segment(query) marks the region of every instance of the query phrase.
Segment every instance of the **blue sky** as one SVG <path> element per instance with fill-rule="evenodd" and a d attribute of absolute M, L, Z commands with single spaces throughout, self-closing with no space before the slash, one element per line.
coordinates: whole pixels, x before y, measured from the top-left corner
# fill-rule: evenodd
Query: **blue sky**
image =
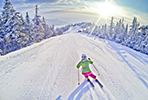
<path fill-rule="evenodd" d="M 114 17 L 114 23 L 115 23 L 121 19 L 124 18 L 124 23 L 127 24 L 131 24 L 134 17 L 137 17 L 139 22 L 140 22 L 140 25 L 148 25 L 148 0 L 10 0 L 12 3 L 15 9 L 23 14 L 24 17 L 25 15 L 26 14 L 24 13 L 29 12 L 30 17 L 33 18 L 34 17 L 34 13 L 35 5 L 38 5 L 39 7 L 39 13 L 42 17 L 44 16 L 46 20 L 50 23 L 54 24 L 54 22 L 57 24 L 61 24 L 62 26 L 62 23 L 68 24 L 71 23 L 73 24 L 77 22 L 88 21 L 96 23 L 99 18 L 101 19 L 97 22 L 100 24 L 105 24 L 105 23 L 109 24 L 112 16 Z M 103 4 L 101 4 L 107 1 L 112 5 L 106 6 L 105 4 L 105 8 L 101 8 Z M 0 3 L 0 10 L 4 10 L 2 9 L 5 0 L 1 0 Z M 107 11 L 109 11 L 106 13 L 110 15 L 102 14 Z M 101 15 L 105 15 L 104 17 Z"/>
<path fill-rule="evenodd" d="M 118 5 L 131 8 L 142 12 L 148 13 L 148 5 L 147 7 L 148 3 L 148 0 L 114 0 Z"/>

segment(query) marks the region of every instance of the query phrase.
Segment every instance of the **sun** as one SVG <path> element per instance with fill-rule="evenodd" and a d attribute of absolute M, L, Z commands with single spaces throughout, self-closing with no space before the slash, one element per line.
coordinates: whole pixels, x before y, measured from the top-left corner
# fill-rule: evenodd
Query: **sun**
<path fill-rule="evenodd" d="M 112 3 L 105 1 L 107 2 L 97 3 L 99 4 L 94 4 L 93 11 L 94 11 L 102 16 L 107 17 L 111 15 L 113 15 L 117 13 L 118 13 L 118 8 L 114 5 Z"/>

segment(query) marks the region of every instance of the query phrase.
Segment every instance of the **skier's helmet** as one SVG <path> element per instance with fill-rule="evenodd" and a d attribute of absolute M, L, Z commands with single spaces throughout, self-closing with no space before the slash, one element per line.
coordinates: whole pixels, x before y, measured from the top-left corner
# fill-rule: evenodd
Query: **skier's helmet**
<path fill-rule="evenodd" d="M 88 57 L 84 54 L 83 53 L 81 57 L 83 58 L 81 59 Z"/>

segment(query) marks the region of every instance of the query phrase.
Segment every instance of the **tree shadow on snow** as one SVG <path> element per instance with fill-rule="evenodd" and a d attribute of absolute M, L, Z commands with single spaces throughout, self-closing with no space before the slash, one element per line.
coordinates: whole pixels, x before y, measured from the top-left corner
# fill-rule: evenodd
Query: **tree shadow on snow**
<path fill-rule="evenodd" d="M 134 58 L 136 59 L 145 65 L 145 62 L 147 65 L 147 58 L 148 60 L 147 55 L 139 53 L 134 53 L 137 52 L 133 50 L 128 48 L 129 47 L 122 46 L 121 47 L 119 43 L 117 47 L 117 45 L 113 45 L 110 41 L 110 43 L 108 43 L 111 47 L 115 49 L 115 50 L 122 58 L 127 64 L 135 73 L 137 76 L 143 83 L 146 87 L 147 88 L 148 88 L 148 84 L 147 81 L 148 77 L 143 74 L 142 72 L 140 73 L 137 71 L 135 66 L 131 64 L 130 64 L 128 60 L 126 60 L 127 55 L 126 52 Z"/>
<path fill-rule="evenodd" d="M 89 85 L 87 85 L 85 86 L 85 84 L 87 83 L 87 80 L 84 80 L 84 82 L 74 90 L 69 97 L 68 100 L 74 100 L 74 98 L 75 98 L 75 100 L 80 100 L 80 99 L 83 95 L 84 94 L 91 89 L 89 88 Z M 75 97 L 76 96 L 76 98 Z M 85 87 L 84 86 L 85 86 Z"/>
<path fill-rule="evenodd" d="M 61 98 L 61 94 L 60 96 L 55 99 L 57 100 L 63 100 Z"/>

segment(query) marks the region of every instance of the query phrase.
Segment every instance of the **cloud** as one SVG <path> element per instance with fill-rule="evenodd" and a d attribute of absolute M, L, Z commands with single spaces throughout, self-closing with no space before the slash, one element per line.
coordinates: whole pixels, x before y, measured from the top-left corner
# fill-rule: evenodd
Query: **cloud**
<path fill-rule="evenodd" d="M 60 27 L 64 25 L 66 25 L 70 24 L 70 22 L 56 18 L 54 19 L 55 18 L 51 19 L 45 19 L 48 25 L 55 25 L 57 28 L 59 26 Z"/>
<path fill-rule="evenodd" d="M 62 1 L 60 0 L 27 0 L 24 2 L 29 3 L 56 3 Z"/>
<path fill-rule="evenodd" d="M 74 4 L 80 2 L 80 0 L 26 0 L 22 2 L 29 3 L 36 3 L 37 4 L 38 3 L 43 4 L 44 3 L 57 4 Z"/>
<path fill-rule="evenodd" d="M 148 13 L 147 13 L 140 11 L 138 10 L 140 9 L 136 9 L 129 7 L 119 5 L 115 2 L 114 1 L 111 3 L 119 9 L 117 9 L 118 11 L 119 12 L 113 15 L 107 17 L 112 17 L 112 16 L 116 18 L 117 21 L 120 19 L 124 18 L 125 19 L 125 23 L 131 24 L 133 20 L 134 17 L 137 17 L 138 20 L 141 25 L 147 25 L 148 21 L 148 16 L 147 18 L 148 14 Z M 95 2 L 95 1 L 91 3 L 89 2 L 85 2 L 85 6 L 90 7 L 95 7 L 93 5 L 100 3 L 101 2 Z"/>
<path fill-rule="evenodd" d="M 54 4 L 59 3 L 63 1 L 66 1 L 64 0 L 10 0 L 12 4 L 46 4 L 44 3 L 49 4 Z M 1 4 L 1 3 L 0 2 L 0 4 Z"/>
<path fill-rule="evenodd" d="M 98 19 L 100 15 L 99 15 L 95 12 L 92 11 L 91 7 L 94 7 L 94 3 L 95 4 L 99 3 L 99 0 L 98 1 L 92 0 L 93 1 L 87 0 L 50 0 L 10 0 L 15 9 L 22 13 L 24 17 L 27 11 L 28 12 L 29 12 L 30 17 L 32 18 L 34 17 L 35 9 L 35 5 L 38 5 L 39 9 L 39 15 L 43 16 L 46 18 L 52 18 L 52 19 L 56 18 L 62 20 L 67 20 L 68 22 L 73 21 L 71 22 L 80 21 L 90 21 L 92 18 L 94 21 Z M 120 6 L 118 5 L 114 2 L 111 2 L 122 11 L 118 14 L 112 16 L 116 18 L 114 19 L 117 21 L 123 18 L 125 19 L 125 24 L 127 23 L 131 24 L 134 17 L 137 17 L 138 21 L 142 24 L 140 25 L 146 25 L 148 22 L 148 17 L 147 19 L 148 14 L 144 13 L 141 12 L 124 6 Z M 101 24 L 102 24 L 104 20 L 104 25 L 105 23 L 104 18 L 100 18 L 102 19 L 98 22 Z M 108 22 L 110 23 L 111 16 L 108 16 Z M 5 4 L 2 2 L 0 2 L 0 4 Z M 54 22 L 52 21 L 50 20 L 50 22 Z M 101 0 L 100 2 L 102 2 Z M 0 10 L 2 10 L 1 8 Z"/>

